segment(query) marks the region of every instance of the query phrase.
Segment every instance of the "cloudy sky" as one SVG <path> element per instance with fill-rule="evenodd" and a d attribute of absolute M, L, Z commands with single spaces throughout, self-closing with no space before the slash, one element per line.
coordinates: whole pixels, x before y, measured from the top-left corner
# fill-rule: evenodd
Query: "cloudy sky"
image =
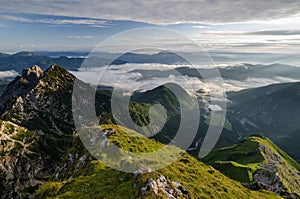
<path fill-rule="evenodd" d="M 207 50 L 245 52 L 263 52 L 297 54 L 300 49 L 300 0 L 274 0 L 270 1 L 250 0 L 227 1 L 223 0 L 199 0 L 195 1 L 181 0 L 172 0 L 168 1 L 158 0 L 145 1 L 141 0 L 121 1 L 106 1 L 92 0 L 88 1 L 78 0 L 50 0 L 46 1 L 36 0 L 12 0 L 8 1 L 0 0 L 1 4 L 0 13 L 0 52 L 12 52 L 28 50 L 52 50 L 88 51 L 92 49 L 98 44 L 113 35 L 132 28 L 155 27 L 169 28 L 184 34 L 200 44 Z M 185 44 L 178 41 L 172 41 L 175 50 L 184 50 Z"/>

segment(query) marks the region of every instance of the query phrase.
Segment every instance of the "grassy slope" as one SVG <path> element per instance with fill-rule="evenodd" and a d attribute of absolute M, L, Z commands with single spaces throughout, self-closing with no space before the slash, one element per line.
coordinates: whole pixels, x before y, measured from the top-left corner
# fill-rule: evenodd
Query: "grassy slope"
<path fill-rule="evenodd" d="M 265 159 L 260 152 L 259 147 L 259 143 L 251 138 L 246 138 L 240 143 L 235 145 L 214 150 L 207 156 L 202 160 L 206 163 L 212 165 L 234 179 L 238 180 L 242 182 L 250 182 L 252 179 L 252 175 L 248 175 L 251 174 L 258 168 L 260 164 L 264 163 Z"/>
<path fill-rule="evenodd" d="M 259 146 L 263 145 L 268 148 L 279 158 L 280 162 L 277 163 L 281 180 L 283 181 L 289 190 L 293 190 L 299 194 L 300 192 L 300 188 L 291 187 L 293 186 L 291 182 L 295 182 L 297 184 L 291 175 L 287 172 L 292 169 L 299 172 L 300 170 L 300 165 L 294 160 L 279 148 L 275 145 L 267 138 L 260 136 L 251 136 L 246 138 L 239 143 L 235 145 L 214 150 L 207 156 L 202 160 L 206 163 L 211 165 L 233 179 L 243 182 L 248 183 L 252 181 L 252 174 L 263 164 L 269 163 L 268 161 L 264 156 Z M 268 156 L 270 154 L 264 154 Z"/>
<path fill-rule="evenodd" d="M 148 178 L 155 178 L 160 174 L 164 175 L 168 180 L 180 182 L 186 188 L 189 193 L 182 198 L 272 198 L 280 197 L 268 192 L 262 192 L 250 191 L 237 182 L 228 178 L 215 169 L 200 162 L 188 154 L 184 153 L 181 157 L 177 159 L 174 163 L 165 168 L 150 173 L 146 173 L 135 179 L 132 174 L 118 171 L 107 167 L 100 162 L 95 160 L 90 161 L 85 164 L 78 163 L 80 168 L 73 172 L 71 178 L 66 177 L 63 181 L 49 182 L 40 187 L 36 193 L 35 198 L 123 198 L 139 198 L 141 195 L 140 190 L 146 183 Z M 128 150 L 133 150 L 136 152 L 147 152 L 155 150 L 164 146 L 160 143 L 141 136 L 136 137 L 130 136 L 136 133 L 123 128 L 119 129 L 114 126 L 117 130 L 108 138 L 113 142 L 123 149 Z M 159 193 L 156 197 L 151 191 L 144 198 L 165 198 L 164 193 Z M 111 126 L 103 124 L 102 128 L 110 128 Z"/>

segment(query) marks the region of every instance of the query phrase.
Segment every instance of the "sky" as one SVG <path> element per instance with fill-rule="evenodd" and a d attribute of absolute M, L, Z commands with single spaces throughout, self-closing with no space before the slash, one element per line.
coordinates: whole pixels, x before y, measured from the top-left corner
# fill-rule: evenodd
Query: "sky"
<path fill-rule="evenodd" d="M 196 42 L 209 51 L 239 52 L 256 53 L 264 52 L 275 53 L 298 54 L 300 49 L 300 0 L 275 0 L 271 1 L 251 0 L 228 1 L 224 0 L 199 0 L 195 1 L 181 0 L 172 0 L 168 1 L 158 0 L 147 1 L 141 0 L 119 1 L 121 0 L 109 1 L 89 0 L 91 1 L 75 0 L 71 1 L 65 0 L 50 0 L 46 1 L 36 0 L 12 0 L 8 1 L 0 0 L 1 5 L 0 12 L 0 52 L 35 51 L 89 51 L 102 42 L 114 35 L 135 28 L 158 27 L 174 30 Z M 182 41 L 169 39 L 165 44 L 173 45 L 174 51 L 185 51 L 186 43 Z M 157 39 L 157 45 L 162 42 Z"/>

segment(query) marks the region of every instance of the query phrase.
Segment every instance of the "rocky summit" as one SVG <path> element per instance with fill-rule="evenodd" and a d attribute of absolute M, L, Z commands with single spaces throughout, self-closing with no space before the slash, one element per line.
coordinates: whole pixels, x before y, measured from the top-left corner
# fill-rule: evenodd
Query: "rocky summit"
<path fill-rule="evenodd" d="M 22 76 L 17 76 L 14 81 L 8 84 L 8 85 L 5 92 L 1 97 L 0 105 L 0 109 L 1 113 L 3 113 L 10 102 L 10 100 L 16 97 L 21 96 L 25 94 L 36 85 L 43 72 L 41 68 L 37 66 L 32 66 L 32 67 L 28 69 L 24 69 L 22 73 Z"/>

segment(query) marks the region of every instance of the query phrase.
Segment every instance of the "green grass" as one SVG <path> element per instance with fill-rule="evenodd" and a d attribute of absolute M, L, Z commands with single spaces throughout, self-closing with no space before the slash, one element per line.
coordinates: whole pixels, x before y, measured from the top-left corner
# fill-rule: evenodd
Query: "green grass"
<path fill-rule="evenodd" d="M 233 179 L 238 181 L 246 183 L 250 183 L 252 180 L 252 174 L 255 169 L 255 168 L 241 164 L 231 161 L 217 161 L 212 164 L 212 165 L 214 168 L 220 171 L 227 176 L 229 176 Z"/>
<path fill-rule="evenodd" d="M 254 137 L 250 137 L 243 140 L 238 144 L 228 147 L 226 147 L 214 150 L 202 160 L 207 164 L 211 164 L 216 161 L 234 161 L 238 163 L 246 165 L 251 164 L 263 163 L 265 160 L 259 148 L 259 144 Z"/>
<path fill-rule="evenodd" d="M 270 150 L 278 159 L 275 163 L 277 167 L 277 175 L 287 188 L 287 192 L 291 193 L 295 193 L 300 195 L 299 179 L 293 175 L 300 172 L 300 168 L 299 164 L 274 144 L 267 138 L 260 135 L 254 135 L 244 139 L 239 143 L 232 146 L 216 149 L 210 152 L 203 160 L 207 164 L 211 165 L 223 173 L 227 176 L 233 179 L 241 182 L 248 183 L 252 182 L 252 178 L 255 171 L 263 165 L 268 163 L 268 160 L 264 157 L 271 157 Z M 260 146 L 264 146 L 266 148 L 264 152 L 260 148 Z M 275 176 L 270 176 L 270 181 L 273 177 Z"/>
<path fill-rule="evenodd" d="M 193 198 L 197 199 L 202 198 L 281 198 L 269 192 L 250 191 L 238 182 L 230 179 L 215 169 L 200 162 L 186 153 L 182 153 L 184 154 L 178 158 L 170 165 L 156 171 L 144 174 L 135 179 L 131 173 L 121 172 L 108 167 L 99 161 L 93 160 L 81 165 L 80 169 L 74 170 L 69 174 L 73 177 L 66 176 L 61 181 L 55 182 L 49 182 L 41 186 L 35 194 L 35 198 L 115 198 L 125 199 L 130 198 L 141 198 L 140 188 L 144 186 L 149 178 L 156 179 L 160 173 L 165 176 L 169 182 L 175 181 L 179 182 L 185 187 L 188 192 L 181 198 Z M 124 150 L 129 151 L 133 151 L 137 153 L 143 153 L 153 151 L 163 147 L 164 145 L 140 135 L 133 131 L 125 128 L 118 128 L 112 125 L 103 125 L 102 128 L 114 128 L 117 130 L 108 138 L 115 144 Z M 144 198 L 165 198 L 165 195 L 160 192 L 156 197 L 152 192 L 148 192 Z M 171 147 L 176 152 L 182 152 L 179 148 Z M 76 143 L 76 147 L 82 151 L 82 147 Z"/>
<path fill-rule="evenodd" d="M 49 198 L 54 197 L 57 193 L 58 195 L 58 190 L 61 188 L 62 184 L 63 183 L 55 182 L 47 182 L 43 184 L 43 188 L 40 188 L 38 192 L 38 197 L 41 198 Z"/>

